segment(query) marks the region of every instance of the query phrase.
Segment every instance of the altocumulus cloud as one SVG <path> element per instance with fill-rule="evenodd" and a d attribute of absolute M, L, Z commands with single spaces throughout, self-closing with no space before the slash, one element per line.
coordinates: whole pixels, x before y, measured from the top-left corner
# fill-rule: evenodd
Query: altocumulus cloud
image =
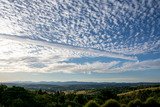
<path fill-rule="evenodd" d="M 142 61 L 138 59 L 138 55 L 160 53 L 160 19 L 158 18 L 160 9 L 160 4 L 159 0 L 138 1 L 134 0 L 129 1 L 125 0 L 124 1 L 114 0 L 45 0 L 41 1 L 33 0 L 1 0 L 0 5 L 0 72 L 59 72 L 74 73 L 78 72 L 87 73 L 93 72 L 106 73 L 113 73 L 134 70 L 159 69 L 160 63 L 159 59 L 146 60 Z M 70 62 L 64 62 L 67 60 L 75 58 L 90 57 L 102 57 L 113 58 L 113 60 L 104 62 L 98 61 L 82 63 L 81 64 Z"/>

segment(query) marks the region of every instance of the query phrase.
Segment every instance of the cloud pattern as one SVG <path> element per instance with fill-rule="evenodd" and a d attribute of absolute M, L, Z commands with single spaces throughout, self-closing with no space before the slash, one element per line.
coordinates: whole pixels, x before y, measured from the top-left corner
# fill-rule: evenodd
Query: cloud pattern
<path fill-rule="evenodd" d="M 138 61 L 137 55 L 143 54 L 156 53 L 160 52 L 160 2 L 159 0 L 129 0 L 131 1 L 125 0 L 0 0 L 0 55 L 2 56 L 0 60 L 0 72 L 15 72 L 19 71 L 34 72 L 65 72 L 69 73 L 74 72 L 81 72 L 85 73 L 96 72 L 121 72 L 131 70 L 160 69 L 160 60 L 158 59 L 143 61 Z M 118 58 L 120 61 L 101 62 L 97 61 L 92 63 L 79 64 L 66 62 L 63 61 L 73 58 L 90 57 L 98 57 L 100 56 Z M 119 59 L 124 59 L 128 61 L 124 62 Z"/>

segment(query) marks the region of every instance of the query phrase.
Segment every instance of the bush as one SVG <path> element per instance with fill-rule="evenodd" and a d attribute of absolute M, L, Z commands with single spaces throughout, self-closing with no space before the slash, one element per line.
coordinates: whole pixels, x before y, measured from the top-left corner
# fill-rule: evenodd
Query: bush
<path fill-rule="evenodd" d="M 95 101 L 91 100 L 83 107 L 99 107 L 99 106 Z"/>
<path fill-rule="evenodd" d="M 140 99 L 136 99 L 135 101 L 134 99 L 134 103 L 135 107 L 141 107 L 143 105 Z"/>
<path fill-rule="evenodd" d="M 146 101 L 145 103 L 146 107 L 159 107 L 160 106 L 156 100 L 152 97 L 149 97 Z"/>
<path fill-rule="evenodd" d="M 3 107 L 5 106 L 2 106 L 0 103 L 0 107 Z"/>
<path fill-rule="evenodd" d="M 23 103 L 22 99 L 16 99 L 12 101 L 12 107 L 20 107 L 25 106 L 24 101 Z"/>
<path fill-rule="evenodd" d="M 64 105 L 64 107 L 80 107 L 83 106 L 73 101 L 66 101 Z"/>
<path fill-rule="evenodd" d="M 140 99 L 135 99 L 134 101 L 130 101 L 128 104 L 128 107 L 142 107 L 143 105 Z"/>
<path fill-rule="evenodd" d="M 130 101 L 128 104 L 128 107 L 134 107 L 134 101 Z"/>
<path fill-rule="evenodd" d="M 80 94 L 78 95 L 76 95 L 73 101 L 75 101 L 75 102 L 83 105 L 83 104 L 87 103 L 88 100 L 86 95 Z"/>
<path fill-rule="evenodd" d="M 158 97 L 158 100 L 157 100 L 160 105 L 160 97 Z"/>
<path fill-rule="evenodd" d="M 125 104 L 121 104 L 121 107 L 127 107 L 127 105 Z"/>
<path fill-rule="evenodd" d="M 105 104 L 102 105 L 102 107 L 120 107 L 120 105 L 117 101 L 113 99 L 110 99 L 106 101 Z"/>

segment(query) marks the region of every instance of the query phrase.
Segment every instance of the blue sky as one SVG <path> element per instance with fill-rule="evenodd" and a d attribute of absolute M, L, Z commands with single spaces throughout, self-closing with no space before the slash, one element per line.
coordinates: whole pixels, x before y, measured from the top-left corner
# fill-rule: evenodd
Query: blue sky
<path fill-rule="evenodd" d="M 160 82 L 160 33 L 160 0 L 79 0 L 23 0 L 1 0 L 0 3 L 0 75 L 0 81 L 76 81 L 121 82 Z"/>

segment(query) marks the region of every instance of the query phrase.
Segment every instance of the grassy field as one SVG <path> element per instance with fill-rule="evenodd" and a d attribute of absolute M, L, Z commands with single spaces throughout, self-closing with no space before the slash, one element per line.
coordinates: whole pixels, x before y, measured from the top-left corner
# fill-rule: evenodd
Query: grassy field
<path fill-rule="evenodd" d="M 151 88 L 140 89 L 136 90 L 123 93 L 117 94 L 117 96 L 129 96 L 137 93 L 141 91 L 149 91 L 147 90 L 154 91 L 160 91 L 160 87 L 149 87 Z"/>

